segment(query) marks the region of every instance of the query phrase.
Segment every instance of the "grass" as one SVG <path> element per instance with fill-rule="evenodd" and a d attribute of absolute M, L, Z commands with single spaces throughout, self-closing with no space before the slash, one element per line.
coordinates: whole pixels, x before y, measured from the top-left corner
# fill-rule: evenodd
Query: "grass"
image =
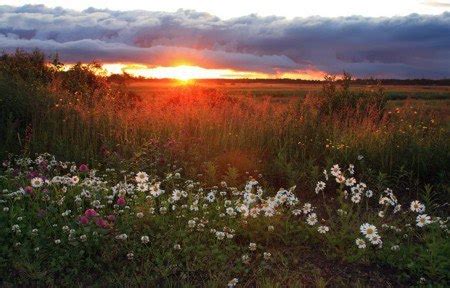
<path fill-rule="evenodd" d="M 302 84 L 290 83 L 217 83 L 209 81 L 197 81 L 193 80 L 188 85 L 196 85 L 197 87 L 219 89 L 223 91 L 226 95 L 243 97 L 241 96 L 263 97 L 268 96 L 274 99 L 280 98 L 285 100 L 294 97 L 302 97 L 312 94 L 316 95 L 321 94 L 323 85 L 319 83 Z M 443 100 L 447 102 L 450 98 L 450 87 L 446 86 L 420 85 L 387 85 L 383 87 L 389 100 L 405 100 L 409 99 L 422 100 Z M 149 80 L 130 80 L 127 86 L 133 91 L 145 98 L 149 96 L 165 94 L 175 87 L 186 85 L 177 81 Z M 374 86 L 368 85 L 354 84 L 351 89 L 356 90 L 369 89 Z"/>
<path fill-rule="evenodd" d="M 202 286 L 223 287 L 232 279 L 237 278 L 242 286 L 346 286 L 357 283 L 362 286 L 397 285 L 409 285 L 423 282 L 440 285 L 448 281 L 448 246 L 446 220 L 433 216 L 433 222 L 421 227 L 416 226 L 416 218 L 428 215 L 409 211 L 409 203 L 403 203 L 403 212 L 395 212 L 398 202 L 389 190 L 367 187 L 356 179 L 362 198 L 358 203 L 344 196 L 348 184 L 336 184 L 334 176 L 322 177 L 327 186 L 315 197 L 309 199 L 293 194 L 295 187 L 274 193 L 253 180 L 240 189 L 222 182 L 219 187 L 208 188 L 197 182 L 184 178 L 176 169 L 171 173 L 157 175 L 107 169 L 102 171 L 88 170 L 69 162 L 62 162 L 47 154 L 34 158 L 12 158 L 4 163 L 4 173 L 0 180 L 3 187 L 1 219 L 2 223 L 2 277 L 5 285 L 28 286 L 37 283 L 48 286 L 72 286 L 75 282 L 82 286 Z M 375 224 L 383 241 L 371 245 L 371 240 L 359 231 L 363 222 Z M 350 179 L 361 174 L 350 169 L 338 173 Z M 378 205 L 378 195 L 392 199 L 393 203 Z M 437 213 L 434 203 L 427 203 L 426 213 Z M 366 243 L 362 250 L 354 244 L 357 238 L 365 239 Z M 319 233 L 321 227 L 329 227 L 325 234 Z M 374 197 L 367 194 L 368 189 L 373 189 Z M 380 210 L 385 214 L 379 218 Z"/>
<path fill-rule="evenodd" d="M 0 58 L 0 133 L 0 154 L 5 160 L 0 180 L 1 230 L 1 279 L 9 286 L 26 286 L 36 283 L 47 286 L 71 286 L 75 283 L 84 286 L 225 286 L 233 278 L 239 278 L 239 285 L 253 287 L 317 286 L 444 285 L 449 281 L 449 252 L 447 222 L 449 143 L 448 102 L 437 97 L 406 101 L 391 97 L 389 93 L 431 93 L 427 87 L 352 87 L 350 79 L 338 83 L 329 78 L 322 86 L 242 85 L 221 86 L 133 83 L 112 82 L 98 74 L 98 66 L 77 65 L 63 73 L 57 60 L 49 66 L 40 52 L 30 54 L 19 52 Z M 383 242 L 374 244 L 358 230 L 366 222 L 376 226 Z M 426 211 L 413 212 L 408 208 L 414 199 L 425 205 Z M 425 214 L 431 216 L 431 222 L 420 228 L 416 221 Z M 149 174 L 145 183 L 135 178 L 140 170 Z M 366 249 L 359 249 L 354 242 L 358 237 L 366 241 Z M 331 167 L 338 162 L 342 171 L 331 177 Z M 80 220 L 90 208 L 95 210 L 86 223 Z M 338 184 L 339 175 L 357 183 Z M 311 203 L 315 211 L 302 212 L 306 203 Z M 38 186 L 39 179 L 50 179 L 60 178 Z M 329 227 L 325 234 L 318 233 L 319 225 Z M 317 190 L 318 181 L 326 182 L 326 188 Z M 381 197 L 389 197 L 388 204 L 378 204 Z M 177 191 L 186 191 L 180 199 L 173 198 Z M 87 164 L 91 169 L 80 171 L 80 163 Z M 45 154 L 36 158 L 35 153 L 51 152 L 55 157 Z M 249 250 L 249 243 L 256 243 L 257 251 Z M 142 243 L 141 236 L 149 236 L 149 243 Z M 247 215 L 245 208 L 256 213 L 254 217 Z M 318 222 L 311 225 L 311 220 L 314 212 Z M 356 173 L 352 174 L 350 164 L 356 164 Z M 121 234 L 127 234 L 127 240 L 116 239 Z M 373 191 L 374 197 L 367 197 L 367 190 Z M 158 184 L 165 192 L 158 195 Z M 293 187 L 289 192 L 279 187 Z M 248 254 L 250 262 L 241 257 Z M 435 88 L 448 91 L 447 87 Z"/>

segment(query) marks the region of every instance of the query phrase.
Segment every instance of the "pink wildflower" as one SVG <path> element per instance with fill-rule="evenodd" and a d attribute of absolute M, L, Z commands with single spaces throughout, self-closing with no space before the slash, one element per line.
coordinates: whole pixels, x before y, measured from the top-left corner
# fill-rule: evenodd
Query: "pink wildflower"
<path fill-rule="evenodd" d="M 26 186 L 24 189 L 24 191 L 28 194 L 32 194 L 33 190 L 34 189 L 30 186 Z"/>
<path fill-rule="evenodd" d="M 89 218 L 85 216 L 81 216 L 79 220 L 81 224 L 85 225 L 89 223 Z"/>
<path fill-rule="evenodd" d="M 86 217 L 91 218 L 96 216 L 99 214 L 93 209 L 87 209 L 84 214 Z"/>
<path fill-rule="evenodd" d="M 120 206 L 122 206 L 126 205 L 126 201 L 124 197 L 123 196 L 118 198 L 116 203 Z"/>
<path fill-rule="evenodd" d="M 97 218 L 95 222 L 97 226 L 98 226 L 105 229 L 109 227 L 109 225 L 107 221 L 101 218 Z"/>
<path fill-rule="evenodd" d="M 82 172 L 88 172 L 89 170 L 88 165 L 84 164 L 81 164 L 79 167 L 79 171 Z"/>

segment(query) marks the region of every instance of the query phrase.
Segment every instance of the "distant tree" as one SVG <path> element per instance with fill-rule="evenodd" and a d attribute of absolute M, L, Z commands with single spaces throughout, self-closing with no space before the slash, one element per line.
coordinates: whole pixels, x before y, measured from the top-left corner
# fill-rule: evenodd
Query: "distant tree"
<path fill-rule="evenodd" d="M 64 66 L 65 65 L 61 62 L 60 61 L 59 53 L 55 53 L 53 57 L 52 58 L 51 63 L 55 68 L 57 71 L 61 70 Z"/>

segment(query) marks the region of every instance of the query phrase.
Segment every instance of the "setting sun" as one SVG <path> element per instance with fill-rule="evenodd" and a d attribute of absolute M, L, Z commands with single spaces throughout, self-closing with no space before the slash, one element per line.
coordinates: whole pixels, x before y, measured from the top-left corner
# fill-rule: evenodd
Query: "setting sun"
<path fill-rule="evenodd" d="M 210 71 L 206 69 L 200 67 L 184 65 L 172 67 L 159 67 L 151 70 L 153 75 L 157 78 L 170 78 L 177 79 L 183 81 L 187 81 L 192 79 L 201 78 L 207 78 L 211 77 L 215 75 L 214 71 Z"/>

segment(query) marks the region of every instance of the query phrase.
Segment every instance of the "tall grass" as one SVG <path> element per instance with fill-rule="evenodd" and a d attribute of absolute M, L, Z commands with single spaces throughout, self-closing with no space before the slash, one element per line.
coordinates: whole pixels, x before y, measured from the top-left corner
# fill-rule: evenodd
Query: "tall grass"
<path fill-rule="evenodd" d="M 78 64 L 64 73 L 58 60 L 48 65 L 40 52 L 29 54 L 19 51 L 13 55 L 3 55 L 0 64 L 1 125 L 1 152 L 51 152 L 64 159 L 111 164 L 118 166 L 137 165 L 143 167 L 159 164 L 175 163 L 184 167 L 188 176 L 202 178 L 212 184 L 223 178 L 237 182 L 250 175 L 256 176 L 261 173 L 274 187 L 294 185 L 306 190 L 314 185 L 320 172 L 318 167 L 344 161 L 353 162 L 359 161 L 374 173 L 367 178 L 383 178 L 384 174 L 395 175 L 395 182 L 414 194 L 427 182 L 444 188 L 448 183 L 449 133 L 447 120 L 433 112 L 406 104 L 389 110 L 382 87 L 359 90 L 350 89 L 351 79 L 349 75 L 338 84 L 333 77 L 326 78 L 322 93 L 284 102 L 274 101 L 270 97 L 230 96 L 224 90 L 198 87 L 194 85 L 175 88 L 162 95 L 139 99 L 122 85 L 112 83 L 99 73 L 99 66 Z"/>

